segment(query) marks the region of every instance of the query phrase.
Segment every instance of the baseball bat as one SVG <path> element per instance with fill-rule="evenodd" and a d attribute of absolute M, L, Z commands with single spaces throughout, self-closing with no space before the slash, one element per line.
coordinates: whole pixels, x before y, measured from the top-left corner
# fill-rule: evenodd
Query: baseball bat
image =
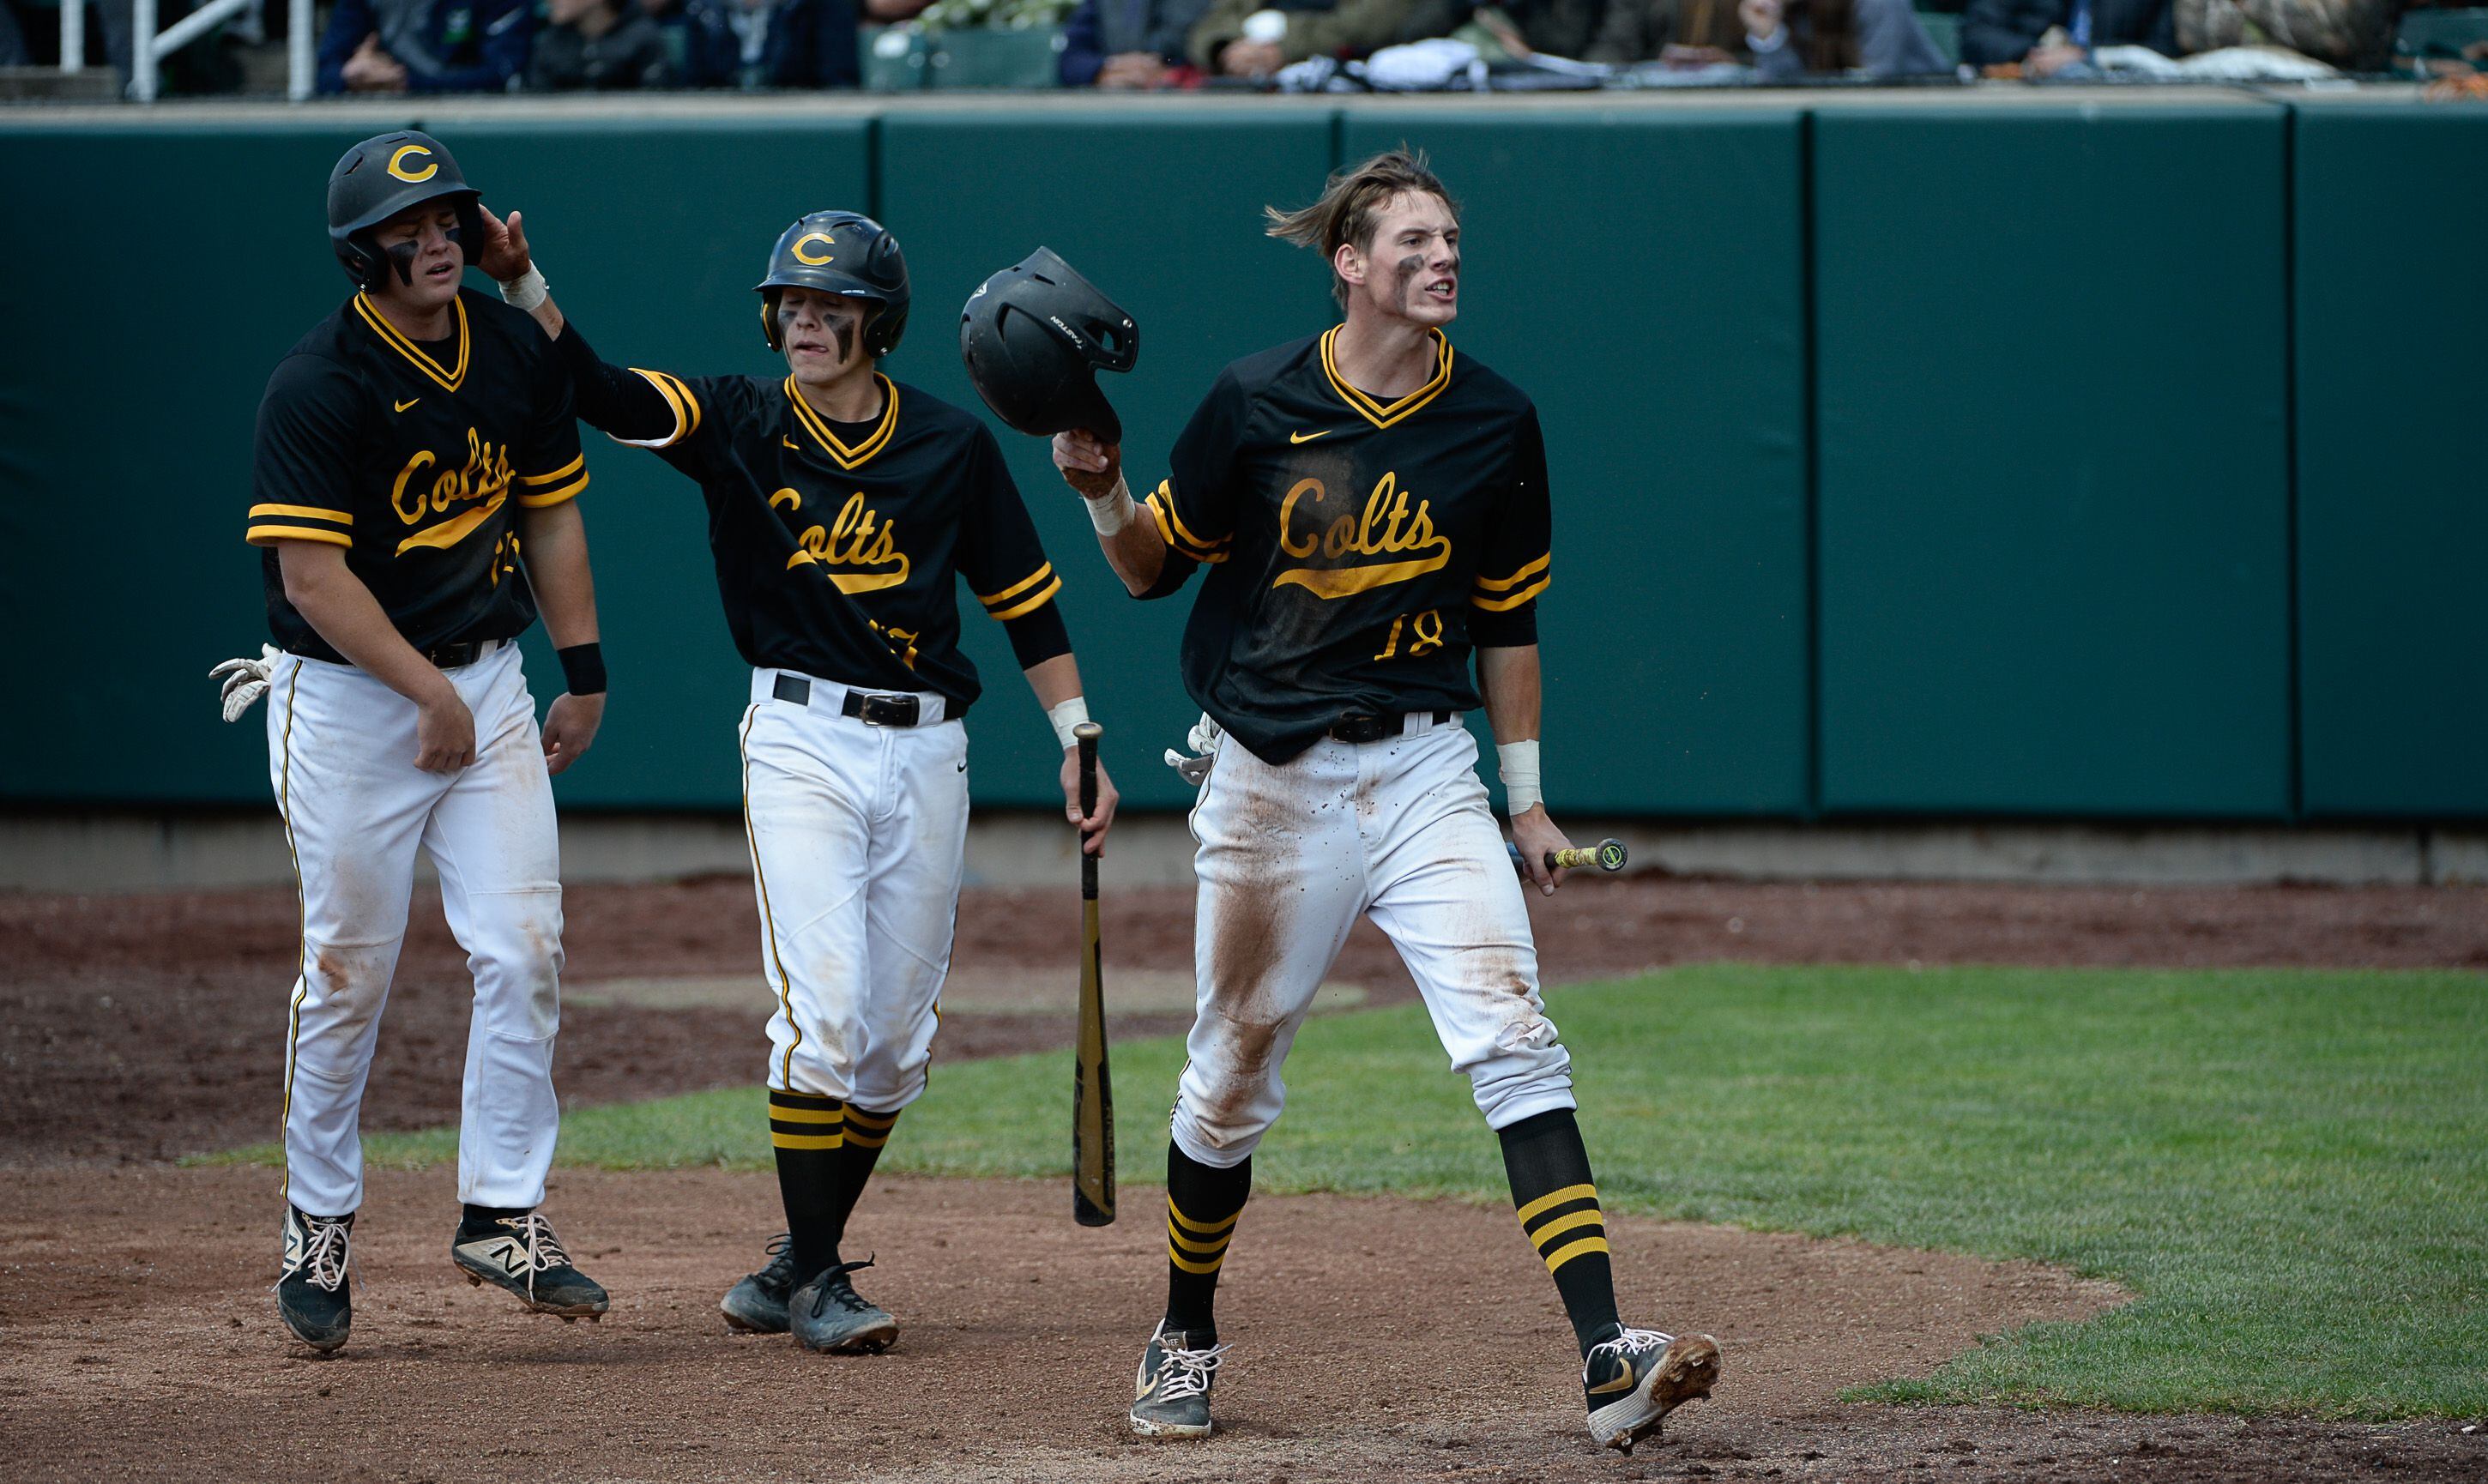
<path fill-rule="evenodd" d="M 1116 1215 L 1116 1182 L 1112 1095 L 1102 1000 L 1098 867 L 1098 855 L 1082 853 L 1083 951 L 1075 1062 L 1074 1152 L 1074 1218 L 1084 1227 L 1112 1224 Z M 1084 818 L 1094 812 L 1097 798 L 1097 758 L 1102 727 L 1091 721 L 1075 727 L 1079 770 L 1079 800 Z"/>
<path fill-rule="evenodd" d="M 1608 838 L 1592 847 L 1546 852 L 1544 860 L 1547 870 L 1596 868 L 1604 872 L 1620 871 L 1627 862 L 1627 849 L 1620 840 Z M 1522 868 L 1522 857 L 1516 845 L 1507 842 L 1507 852 L 1516 871 Z"/>

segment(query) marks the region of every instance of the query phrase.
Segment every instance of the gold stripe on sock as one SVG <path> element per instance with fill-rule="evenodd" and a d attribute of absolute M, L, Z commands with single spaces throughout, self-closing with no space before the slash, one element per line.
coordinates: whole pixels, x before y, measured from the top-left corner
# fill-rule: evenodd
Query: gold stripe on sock
<path fill-rule="evenodd" d="M 823 1108 L 786 1105 L 773 1102 L 770 1108 L 770 1116 L 775 1120 L 786 1122 L 813 1124 L 840 1124 L 847 1115 L 841 1108 L 834 1106 Z"/>
<path fill-rule="evenodd" d="M 1545 1255 L 1545 1264 L 1551 1275 L 1566 1263 L 1576 1257 L 1593 1253 L 1610 1253 L 1609 1245 L 1603 1236 L 1580 1239 Z"/>
<path fill-rule="evenodd" d="M 1169 1250 L 1169 1261 L 1180 1271 L 1204 1275 L 1217 1273 L 1223 1262 L 1224 1255 L 1223 1250 L 1219 1255 L 1204 1262 L 1197 1262 L 1187 1258 L 1171 1244 Z"/>
<path fill-rule="evenodd" d="M 878 1149 L 885 1145 L 889 1136 L 886 1132 L 877 1135 L 866 1134 L 851 1125 L 844 1132 L 844 1141 L 847 1147 Z"/>
<path fill-rule="evenodd" d="M 1169 1229 L 1169 1236 L 1172 1245 L 1188 1252 L 1206 1257 L 1222 1253 L 1232 1239 L 1232 1232 L 1204 1243 L 1192 1239 L 1171 1223 Z"/>
<path fill-rule="evenodd" d="M 1552 1239 L 1565 1232 L 1584 1226 L 1597 1226 L 1601 1228 L 1599 1235 L 1603 1235 L 1603 1212 L 1597 1207 L 1567 1216 L 1553 1218 L 1528 1233 L 1529 1240 L 1542 1252 L 1546 1250 Z"/>
<path fill-rule="evenodd" d="M 887 1114 L 874 1114 L 850 1106 L 845 1112 L 851 1126 L 859 1126 L 874 1132 L 886 1133 L 896 1123 L 899 1113 L 894 1111 Z"/>
<path fill-rule="evenodd" d="M 1174 1220 L 1190 1230 L 1205 1237 L 1224 1231 L 1232 1226 L 1240 1218 L 1241 1210 L 1219 1221 L 1206 1223 L 1193 1219 L 1183 1214 L 1170 1195 L 1168 1202 L 1169 1211 Z"/>
<path fill-rule="evenodd" d="M 1537 1198 L 1520 1207 L 1516 1213 L 1519 1220 L 1526 1226 L 1533 1218 L 1562 1204 L 1586 1197 L 1596 1199 L 1598 1193 L 1595 1185 L 1586 1183 L 1564 1188 Z"/>
<path fill-rule="evenodd" d="M 843 1135 L 838 1133 L 820 1134 L 797 1134 L 772 1131 L 773 1147 L 793 1150 L 837 1150 L 843 1145 Z"/>

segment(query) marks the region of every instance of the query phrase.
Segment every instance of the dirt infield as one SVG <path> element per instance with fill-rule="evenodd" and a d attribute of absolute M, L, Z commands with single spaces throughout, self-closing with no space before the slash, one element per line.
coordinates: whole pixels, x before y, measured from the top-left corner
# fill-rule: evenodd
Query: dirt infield
<path fill-rule="evenodd" d="M 1051 1187 L 891 1179 L 868 1197 L 855 1244 L 883 1257 L 868 1285 L 908 1326 L 898 1354 L 872 1359 L 797 1358 L 781 1343 L 728 1337 L 711 1309 L 778 1219 L 766 1176 L 558 1174 L 551 1210 L 618 1302 L 603 1327 L 536 1321 L 455 1280 L 442 1251 L 453 1208 L 448 1172 L 376 1175 L 360 1234 L 357 1343 L 337 1362 L 287 1358 L 272 1317 L 275 1184 L 267 1170 L 178 1170 L 154 1162 L 269 1136 L 296 921 L 289 892 L 128 898 L 0 897 L 0 1425 L 14 1479 L 306 1475 L 359 1478 L 1229 1480 L 1651 1478 L 2262 1480 L 2488 1478 L 2488 1436 L 2453 1428 L 1865 1407 L 1836 1402 L 1843 1386 L 1925 1371 L 1983 1335 L 2028 1321 L 2094 1314 L 2115 1296 L 2039 1267 L 1618 1218 L 1614 1230 L 1634 1315 L 1717 1330 L 1731 1356 L 1722 1395 L 1629 1461 L 1598 1456 L 1580 1430 L 1558 1307 L 1504 1212 L 1449 1204 L 1282 1197 L 1257 1202 L 1230 1274 L 1229 1336 L 1244 1344 L 1221 1389 L 1225 1437 L 1204 1448 L 1142 1446 L 1114 1425 L 1141 1332 L 1160 1295 L 1162 1238 L 1145 1219 L 1092 1233 L 1070 1226 Z M 2445 889 L 2147 891 L 1975 886 L 1767 886 L 1645 880 L 1588 883 L 1533 907 L 1552 982 L 1693 960 L 2488 966 L 2488 892 Z M 597 1103 L 751 1081 L 761 1018 L 749 885 L 725 879 L 667 886 L 574 888 L 560 1079 L 567 1103 Z M 1068 1043 L 1071 893 L 975 892 L 962 909 L 957 986 L 937 1054 L 954 1059 Z M 414 1128 L 454 1117 L 468 991 L 431 896 L 420 899 L 365 1112 L 369 1128 Z M 1118 1034 L 1178 1029 L 1191 915 L 1182 892 L 1112 893 L 1107 953 L 1127 993 Z M 1393 1002 L 1413 993 L 1385 943 L 1362 929 L 1340 966 L 1335 1004 Z"/>
<path fill-rule="evenodd" d="M 1586 878 L 1533 905 L 1546 978 L 1557 983 L 1691 961 L 2488 966 L 2488 890 L 2444 887 L 2197 889 L 2150 890 L 1948 884 L 1811 885 Z M 69 1160 L 169 1158 L 270 1138 L 281 1072 L 280 1030 L 296 947 L 297 906 L 288 890 L 118 897 L 0 896 L 0 1166 Z M 566 895 L 568 983 L 580 998 L 566 1010 L 557 1077 L 567 1105 L 628 1101 L 757 1080 L 766 1006 L 757 987 L 758 925 L 748 880 L 716 878 L 664 886 L 576 886 Z M 936 1056 L 955 1059 L 1068 1045 L 1078 904 L 1072 892 L 976 890 L 963 903 L 955 966 L 989 991 L 946 1017 Z M 437 893 L 420 892 L 365 1106 L 367 1128 L 422 1128 L 455 1118 L 469 999 L 462 955 L 442 926 Z M 1179 974 L 1190 967 L 1192 901 L 1186 891 L 1109 891 L 1103 934 L 1110 966 Z M 744 1006 L 601 1001 L 599 983 L 625 978 L 750 975 L 754 990 Z M 1381 936 L 1361 925 L 1333 975 L 1379 1005 L 1413 995 L 1413 988 Z M 1189 1021 L 1159 993 L 1143 996 L 1157 1008 L 1115 1018 L 1117 1037 L 1180 1030 Z M 1025 986 L 1025 1011 L 1011 1008 L 1013 978 Z"/>
<path fill-rule="evenodd" d="M 0 1433 L 10 1440 L 13 1477 L 648 1480 L 870 1479 L 1077 1481 L 1464 1479 L 1530 1484 L 1552 1478 L 2343 1479 L 2375 1477 L 2382 1457 L 2399 1479 L 2478 1478 L 2488 1448 L 2452 1429 L 1872 1409 L 1836 1403 L 1841 1386 L 1927 1369 L 1983 1334 L 2034 1320 L 2083 1318 L 2118 1302 L 2113 1290 L 2030 1265 L 1618 1218 L 1610 1230 L 1636 1311 L 1700 1295 L 1674 1322 L 1714 1329 L 1729 1358 L 1718 1400 L 1692 1408 L 1629 1461 L 1602 1456 L 1586 1439 L 1562 1312 L 1505 1212 L 1447 1203 L 1274 1197 L 1256 1202 L 1227 1276 L 1226 1335 L 1239 1347 L 1220 1385 L 1222 1436 L 1205 1445 L 1139 1443 L 1117 1427 L 1138 1344 L 1161 1296 L 1163 1234 L 1145 1218 L 1095 1232 L 1071 1225 L 1055 1186 L 892 1179 L 878 1185 L 857 1221 L 855 1246 L 880 1255 L 864 1286 L 902 1320 L 900 1346 L 884 1358 L 803 1357 L 785 1341 L 728 1335 L 713 1305 L 775 1221 L 772 1181 L 712 1172 L 559 1176 L 549 1207 L 617 1301 L 605 1324 L 562 1326 L 457 1280 L 444 1251 L 455 1206 L 448 1172 L 379 1175 L 360 1222 L 356 1337 L 339 1360 L 292 1358 L 277 1338 L 271 1300 L 273 1179 L 268 1171 L 148 1168 L 22 1175 L 0 1231 L 10 1282 L 0 1302 Z M 1129 1211 L 1149 1212 L 1156 1192 L 1134 1189 Z"/>

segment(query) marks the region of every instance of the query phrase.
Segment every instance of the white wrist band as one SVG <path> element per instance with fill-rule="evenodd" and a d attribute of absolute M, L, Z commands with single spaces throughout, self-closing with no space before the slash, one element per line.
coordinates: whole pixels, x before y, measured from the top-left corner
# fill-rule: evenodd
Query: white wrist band
<path fill-rule="evenodd" d="M 1118 474 L 1116 486 L 1105 494 L 1093 497 L 1084 496 L 1092 524 L 1101 536 L 1113 537 L 1132 521 L 1140 508 L 1131 495 L 1123 478 Z"/>
<path fill-rule="evenodd" d="M 529 311 L 544 303 L 549 295 L 549 286 L 542 272 L 531 265 L 526 273 L 518 279 L 501 282 L 499 286 L 502 298 L 515 308 Z"/>
<path fill-rule="evenodd" d="M 1509 815 L 1514 818 L 1542 803 L 1539 740 L 1530 740 L 1497 745 L 1500 777 L 1507 794 Z"/>
<path fill-rule="evenodd" d="M 1076 745 L 1075 728 L 1089 721 L 1089 715 L 1083 697 L 1075 696 L 1048 710 L 1046 715 L 1062 748 L 1068 750 Z"/>

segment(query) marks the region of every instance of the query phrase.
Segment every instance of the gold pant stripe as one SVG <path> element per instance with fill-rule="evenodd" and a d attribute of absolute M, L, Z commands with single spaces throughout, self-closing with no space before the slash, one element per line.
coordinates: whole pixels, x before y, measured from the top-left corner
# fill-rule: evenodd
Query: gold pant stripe
<path fill-rule="evenodd" d="M 1222 1253 L 1232 1239 L 1231 1231 L 1211 1241 L 1204 1243 L 1188 1238 L 1181 1230 L 1171 1223 L 1169 1227 L 1169 1235 L 1171 1244 L 1187 1251 L 1206 1256 Z"/>
<path fill-rule="evenodd" d="M 1545 1255 L 1544 1261 L 1550 1274 L 1573 1258 L 1592 1253 L 1610 1253 L 1609 1244 L 1603 1236 L 1581 1239 Z"/>
<path fill-rule="evenodd" d="M 836 1133 L 821 1134 L 796 1134 L 772 1131 L 772 1143 L 775 1148 L 797 1150 L 836 1150 L 842 1146 L 844 1136 Z"/>
<path fill-rule="evenodd" d="M 1542 1253 L 1553 1239 L 1562 1233 L 1585 1226 L 1599 1226 L 1603 1235 L 1603 1212 L 1596 1207 L 1549 1220 L 1528 1233 L 1529 1239 Z"/>
<path fill-rule="evenodd" d="M 749 769 L 748 737 L 759 708 L 750 707 L 738 742 L 743 760 L 743 808 L 760 899 L 760 912 L 768 944 L 768 966 L 777 969 L 778 1000 L 795 1035 L 781 1054 L 780 1079 L 792 1083 L 792 1055 L 804 1041 L 803 1028 L 791 1010 L 791 988 L 775 937 L 775 925 L 749 804 Z"/>
<path fill-rule="evenodd" d="M 783 1105 L 773 1101 L 770 1106 L 770 1116 L 773 1120 L 800 1123 L 835 1125 L 841 1123 L 845 1115 L 843 1109 L 837 1107 L 816 1108 Z"/>
<path fill-rule="evenodd" d="M 301 1005 L 307 993 L 310 957 L 307 936 L 307 890 L 302 881 L 290 812 L 291 735 L 300 670 L 298 663 L 289 678 L 279 782 L 279 810 L 297 883 L 299 929 L 297 937 L 298 986 L 289 1010 L 289 1035 L 279 1130 L 281 1153 L 286 1140 L 298 1043 Z M 290 1157 L 280 1180 L 280 1196 L 290 1193 Z"/>
<path fill-rule="evenodd" d="M 1186 1228 L 1204 1237 L 1226 1230 L 1233 1225 L 1240 1218 L 1240 1210 L 1222 1220 L 1205 1223 L 1186 1217 L 1169 1196 L 1168 1208 L 1174 1220 Z"/>
<path fill-rule="evenodd" d="M 1564 1188 L 1537 1198 L 1518 1208 L 1517 1217 L 1525 1226 L 1535 1218 L 1562 1204 L 1586 1197 L 1596 1199 L 1597 1192 L 1595 1185 L 1586 1183 Z"/>
<path fill-rule="evenodd" d="M 1223 1262 L 1223 1253 L 1204 1262 L 1197 1262 L 1187 1258 L 1171 1245 L 1168 1252 L 1170 1261 L 1179 1271 L 1204 1275 L 1218 1272 Z"/>

